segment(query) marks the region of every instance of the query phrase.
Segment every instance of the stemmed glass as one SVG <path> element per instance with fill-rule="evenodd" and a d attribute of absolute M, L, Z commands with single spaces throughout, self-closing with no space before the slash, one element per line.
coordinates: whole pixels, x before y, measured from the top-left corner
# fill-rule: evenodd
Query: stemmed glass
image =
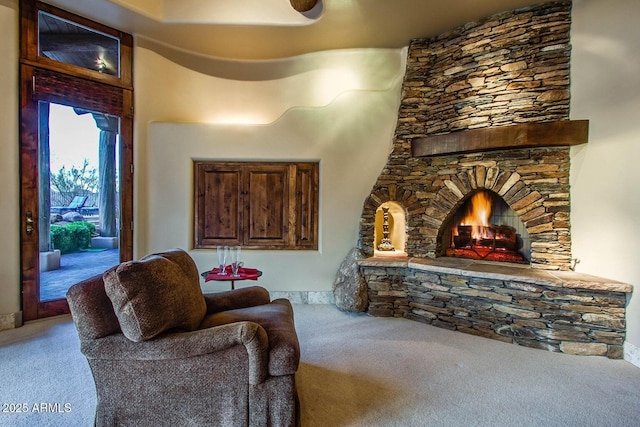
<path fill-rule="evenodd" d="M 219 275 L 226 275 L 226 270 L 225 272 L 227 258 L 229 257 L 229 247 L 227 246 L 218 246 L 217 249 L 217 253 L 219 269 Z"/>
<path fill-rule="evenodd" d="M 234 277 L 239 277 L 239 269 L 243 263 L 240 261 L 241 257 L 241 246 L 238 246 L 230 248 L 230 261 L 232 269 L 232 273 Z"/>

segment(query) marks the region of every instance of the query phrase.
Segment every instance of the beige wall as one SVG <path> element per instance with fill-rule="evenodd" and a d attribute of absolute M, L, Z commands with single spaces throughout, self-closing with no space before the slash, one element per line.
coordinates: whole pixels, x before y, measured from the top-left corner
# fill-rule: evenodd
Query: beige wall
<path fill-rule="evenodd" d="M 0 222 L 3 226 L 0 241 L 0 296 L 0 324 L 4 315 L 10 315 L 4 320 L 9 323 L 11 315 L 20 310 L 19 265 L 19 207 L 18 202 L 19 192 L 18 159 L 18 66 L 18 9 L 17 0 L 0 0 L 0 27 L 3 35 L 0 39 L 0 58 L 3 58 L 0 67 L 0 131 Z"/>
<path fill-rule="evenodd" d="M 175 246 L 191 250 L 193 243 L 193 184 L 192 159 L 273 161 L 280 160 L 308 160 L 320 162 L 320 242 L 318 251 L 271 251 L 247 250 L 243 252 L 246 264 L 265 271 L 259 283 L 271 291 L 331 291 L 334 277 L 340 262 L 356 244 L 362 204 L 386 160 L 391 146 L 405 64 L 406 50 L 360 50 L 317 53 L 261 65 L 259 72 L 272 77 L 264 79 L 248 74 L 240 81 L 216 76 L 214 62 L 210 74 L 196 72 L 174 63 L 149 49 L 137 48 L 136 53 L 136 120 L 138 125 L 136 142 L 137 168 L 137 256 Z M 202 272 L 213 267 L 215 254 L 213 250 L 190 251 Z M 215 289 L 216 285 L 207 284 L 206 289 Z"/>
<path fill-rule="evenodd" d="M 638 241 L 640 234 L 640 118 L 640 27 L 635 20 L 640 14 L 640 3 L 636 0 L 620 0 L 612 7 L 611 3 L 593 0 L 574 2 L 572 33 L 572 88 L 571 119 L 590 119 L 590 143 L 572 149 L 571 179 L 573 256 L 581 259 L 576 270 L 633 284 L 637 287 L 628 307 L 627 324 L 627 342 L 633 345 L 637 351 L 640 347 L 640 252 Z M 636 363 L 640 362 L 640 354 L 636 354 Z"/>
<path fill-rule="evenodd" d="M 191 158 L 250 159 L 313 159 L 321 161 L 321 244 L 319 252 L 256 251 L 246 254 L 248 264 L 262 267 L 266 273 L 260 283 L 272 290 L 329 290 L 339 262 L 356 243 L 358 222 L 363 201 L 387 157 L 395 121 L 404 59 L 400 50 L 368 50 L 320 53 L 281 61 L 253 63 L 219 63 L 200 61 L 189 68 L 180 66 L 146 47 L 135 48 L 136 120 L 136 229 L 135 234 L 136 256 L 170 247 L 191 247 Z M 572 77 L 572 119 L 590 119 L 590 144 L 572 149 L 572 214 L 573 256 L 580 258 L 579 271 L 640 285 L 640 265 L 635 241 L 640 232 L 637 216 L 640 209 L 640 167 L 636 164 L 640 154 L 640 126 L 636 112 L 640 111 L 639 60 L 640 29 L 634 18 L 640 15 L 640 4 L 634 0 L 621 0 L 615 9 L 594 0 L 583 0 L 574 3 Z M 0 66 L 0 98 L 3 107 L 0 117 L 0 219 L 5 228 L 0 244 L 0 316 L 19 311 L 19 267 L 17 69 L 18 30 L 17 0 L 0 0 L 1 53 L 5 59 Z M 640 297 L 635 295 L 629 305 L 627 342 L 640 348 Z M 202 270 L 210 265 L 213 257 L 212 251 L 191 251 Z M 223 124 L 243 120 L 253 123 L 245 126 Z M 217 69 L 224 69 L 225 77 L 215 75 Z M 233 79 L 234 69 L 242 78 Z"/>

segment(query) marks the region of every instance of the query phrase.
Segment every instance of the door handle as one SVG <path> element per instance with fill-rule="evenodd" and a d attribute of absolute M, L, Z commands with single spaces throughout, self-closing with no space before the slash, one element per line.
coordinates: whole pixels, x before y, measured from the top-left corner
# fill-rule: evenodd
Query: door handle
<path fill-rule="evenodd" d="M 25 227 L 26 233 L 27 235 L 31 235 L 33 232 L 33 227 L 34 223 L 33 216 L 31 211 L 27 211 L 26 215 L 26 219 L 25 223 L 26 223 Z"/>

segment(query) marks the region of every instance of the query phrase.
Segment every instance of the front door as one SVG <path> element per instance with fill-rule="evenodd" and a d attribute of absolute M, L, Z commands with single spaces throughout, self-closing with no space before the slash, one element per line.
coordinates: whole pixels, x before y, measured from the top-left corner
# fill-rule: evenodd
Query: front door
<path fill-rule="evenodd" d="M 26 320 L 69 312 L 65 297 L 67 289 L 73 284 L 103 272 L 120 261 L 133 258 L 131 248 L 125 243 L 131 240 L 131 228 L 124 218 L 131 218 L 131 211 L 123 215 L 122 206 L 130 208 L 131 204 L 122 203 L 120 198 L 131 190 L 121 184 L 122 170 L 130 170 L 121 160 L 132 157 L 123 153 L 122 118 L 107 109 L 75 98 L 75 93 L 67 99 L 56 99 L 56 103 L 41 99 L 36 92 L 26 99 L 21 110 L 21 198 L 23 223 L 22 238 L 22 269 L 23 315 Z M 40 76 L 34 68 L 22 66 L 23 81 L 27 81 L 29 87 L 22 87 L 27 92 L 40 89 L 33 81 L 48 85 L 47 72 Z"/>
<path fill-rule="evenodd" d="M 130 44 L 130 39 L 115 31 L 95 24 L 99 31 L 91 27 L 93 23 L 42 3 L 21 1 L 22 35 L 20 75 L 20 155 L 21 193 L 21 274 L 23 319 L 27 321 L 70 312 L 65 296 L 69 286 L 100 274 L 117 263 L 133 258 L 133 168 L 132 89 L 130 85 L 130 46 L 124 49 L 123 39 Z M 124 61 L 123 51 L 129 55 Z"/>

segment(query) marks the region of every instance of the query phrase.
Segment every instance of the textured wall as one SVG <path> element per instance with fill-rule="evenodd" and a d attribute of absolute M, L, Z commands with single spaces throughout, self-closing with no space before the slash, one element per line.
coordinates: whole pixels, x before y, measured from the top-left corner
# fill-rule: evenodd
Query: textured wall
<path fill-rule="evenodd" d="M 406 50 L 369 49 L 318 53 L 274 62 L 238 63 L 236 67 L 255 73 L 255 79 L 235 80 L 195 72 L 168 60 L 154 51 L 139 47 L 136 51 L 136 98 L 143 101 L 136 104 L 137 194 L 136 216 L 137 256 L 173 247 L 188 249 L 201 271 L 210 269 L 215 257 L 214 250 L 191 250 L 193 243 L 193 160 L 262 161 L 320 161 L 320 249 L 315 251 L 247 250 L 242 253 L 245 265 L 261 269 L 263 273 L 258 283 L 272 292 L 330 292 L 337 269 L 358 238 L 358 221 L 362 205 L 391 148 L 405 66 Z M 206 291 L 218 291 L 226 287 L 208 281 L 202 285 Z M 217 62 L 212 60 L 211 71 L 217 71 Z"/>
<path fill-rule="evenodd" d="M 22 224 L 19 213 L 19 148 L 17 143 L 19 130 L 18 111 L 19 100 L 18 93 L 18 1 L 0 2 L 0 25 L 4 35 L 0 41 L 0 53 L 3 59 L 3 64 L 0 68 L 0 98 L 4 104 L 0 120 L 2 156 L 0 158 L 0 198 L 1 202 L 0 217 L 4 230 L 0 248 L 3 255 L 0 259 L 0 324 L 0 330 L 14 327 L 21 324 L 20 251 L 20 232 Z"/>

